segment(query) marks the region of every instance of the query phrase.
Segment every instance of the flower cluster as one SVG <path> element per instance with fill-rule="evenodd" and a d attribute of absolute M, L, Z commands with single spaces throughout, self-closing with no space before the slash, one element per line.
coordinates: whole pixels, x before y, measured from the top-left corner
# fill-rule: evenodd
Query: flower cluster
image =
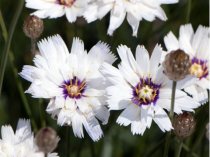
<path fill-rule="evenodd" d="M 153 120 L 162 132 L 167 132 L 172 130 L 177 137 L 182 140 L 188 137 L 194 132 L 196 125 L 196 120 L 191 112 L 195 109 L 207 102 L 209 98 L 208 93 L 210 89 L 210 76 L 209 74 L 210 62 L 209 54 L 210 50 L 210 31 L 209 27 L 199 26 L 195 32 L 191 24 L 182 25 L 179 30 L 179 38 L 170 31 L 164 38 L 164 43 L 165 51 L 158 43 L 150 54 L 143 45 L 137 45 L 135 52 L 125 45 L 120 45 L 116 48 L 117 55 L 113 54 L 109 45 L 101 41 L 94 45 L 90 50 L 86 50 L 83 41 L 76 37 L 72 40 L 70 52 L 60 35 L 51 36 L 36 43 L 37 39 L 41 36 L 44 30 L 44 23 L 42 19 L 47 18 L 57 18 L 65 15 L 69 23 L 74 23 L 80 17 L 84 18 L 88 23 L 105 18 L 109 14 L 108 21 L 109 19 L 107 34 L 111 36 L 122 24 L 126 19 L 132 30 L 133 36 L 137 37 L 140 23 L 143 19 L 150 22 L 154 21 L 157 18 L 163 21 L 167 21 L 167 17 L 161 6 L 164 4 L 174 4 L 180 0 L 25 0 L 25 4 L 27 8 L 36 10 L 24 20 L 23 31 L 27 37 L 31 38 L 31 51 L 33 55 L 33 65 L 24 65 L 19 75 L 24 79 L 31 83 L 29 88 L 24 92 L 30 94 L 33 98 L 46 99 L 48 104 L 45 111 L 56 121 L 59 126 L 71 126 L 75 136 L 79 138 L 84 138 L 86 132 L 94 142 L 100 140 L 103 136 L 103 131 L 101 125 L 106 125 L 109 120 L 110 114 L 117 110 L 121 112 L 115 122 L 122 126 L 130 126 L 132 135 L 143 135 L 147 129 L 151 128 Z M 58 153 L 52 153 L 57 147 L 60 139 L 57 135 L 56 131 L 47 126 L 39 130 L 34 137 L 29 120 L 20 119 L 18 123 L 15 133 L 11 126 L 1 126 L 0 153 L 0 157 L 58 157 Z M 14 29 L 21 10 L 21 4 L 15 16 L 12 27 L 7 39 L 7 33 L 2 15 L 0 18 L 2 28 L 6 42 L 5 51 L 2 58 L 1 76 L 0 81 L 2 84 L 6 64 Z M 21 95 L 25 104 L 26 110 L 30 116 L 35 128 L 37 129 L 36 122 L 30 112 L 30 108 L 26 102 L 25 95 Z M 168 133 L 164 155 L 167 156 L 170 133 Z M 18 88 L 21 94 L 23 93 L 21 83 L 18 82 Z M 42 120 L 46 118 L 41 114 L 42 127 L 46 125 Z M 115 56 L 119 56 L 117 67 L 113 65 L 118 58 Z M 17 71 L 12 63 L 14 73 L 17 77 Z M 67 155 L 69 144 L 67 141 Z M 181 150 L 182 144 L 181 143 L 178 154 Z M 188 14 L 190 14 L 190 8 L 188 8 Z M 9 55 L 11 60 L 13 56 Z"/>
<path fill-rule="evenodd" d="M 15 134 L 11 126 L 2 126 L 1 129 L 1 133 L 2 139 L 0 139 L 0 156 L 3 157 L 17 157 L 15 156 L 22 157 L 28 157 L 29 154 L 32 157 L 45 157 L 45 154 L 39 150 L 37 144 L 36 146 L 35 140 L 33 134 L 31 130 L 30 122 L 27 120 L 20 119 L 18 123 L 17 128 Z M 47 154 L 47 157 L 58 157 L 57 154 L 58 153 L 51 153 Z"/>
<path fill-rule="evenodd" d="M 208 67 L 208 60 L 204 60 L 207 55 L 208 49 L 207 41 L 209 40 L 208 29 L 200 26 L 193 37 L 192 25 L 185 25 L 180 27 L 180 40 L 179 42 L 171 32 L 165 38 L 165 42 L 168 52 L 163 51 L 160 45 L 156 45 L 150 58 L 148 51 L 142 46 L 137 46 L 134 59 L 133 54 L 128 46 L 122 45 L 118 46 L 117 50 L 121 61 L 117 68 L 112 65 L 117 58 L 111 53 L 107 44 L 99 41 L 88 53 L 84 48 L 84 44 L 80 39 L 74 38 L 70 53 L 61 37 L 58 35 L 45 39 L 38 43 L 40 54 L 37 54 L 34 59 L 35 66 L 25 65 L 20 75 L 25 79 L 32 83 L 26 92 L 31 94 L 35 98 L 44 98 L 50 100 L 46 111 L 55 119 L 60 126 L 67 125 L 72 126 L 75 136 L 82 138 L 84 137 L 83 126 L 93 141 L 97 141 L 102 137 L 103 133 L 99 121 L 103 124 L 107 123 L 110 115 L 109 110 L 123 110 L 117 120 L 118 124 L 125 126 L 131 125 L 131 133 L 144 135 L 146 128 L 150 128 L 153 120 L 159 127 L 163 131 L 168 131 L 174 128 L 166 112 L 171 109 L 171 84 L 174 76 L 176 76 L 175 80 L 178 84 L 176 91 L 174 112 L 180 115 L 184 111 L 190 112 L 208 99 L 206 95 L 209 82 Z M 166 76 L 169 74 L 164 72 L 166 62 L 171 74 L 169 78 Z M 162 57 L 172 55 L 163 62 Z M 167 60 L 172 57 L 172 63 L 171 66 Z M 191 42 L 194 42 L 195 50 L 191 47 Z M 177 77 L 180 72 L 181 78 L 177 80 Z M 202 93 L 203 98 L 197 95 Z M 179 71 L 180 68 L 184 70 Z"/>
<path fill-rule="evenodd" d="M 164 21 L 167 20 L 164 10 L 160 7 L 163 4 L 170 4 L 177 3 L 179 0 L 26 0 L 26 7 L 34 9 L 38 9 L 33 14 L 41 18 L 56 18 L 65 15 L 70 23 L 75 22 L 77 18 L 82 16 L 86 19 L 88 23 L 92 22 L 98 19 L 101 19 L 110 12 L 110 21 L 108 31 L 108 35 L 112 35 L 115 30 L 122 24 L 125 18 L 126 18 L 133 31 L 133 36 L 137 36 L 140 21 L 144 19 L 148 21 L 154 21 L 156 17 Z"/>

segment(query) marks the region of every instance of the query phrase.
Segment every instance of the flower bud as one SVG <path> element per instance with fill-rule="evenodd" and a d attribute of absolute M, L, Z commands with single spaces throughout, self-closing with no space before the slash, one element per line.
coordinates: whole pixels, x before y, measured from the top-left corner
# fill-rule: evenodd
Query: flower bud
<path fill-rule="evenodd" d="M 184 112 L 183 114 L 177 115 L 175 117 L 173 122 L 174 132 L 177 137 L 181 139 L 183 139 L 189 136 L 194 132 L 196 124 L 196 122 L 193 115 L 192 114 L 188 112 Z"/>
<path fill-rule="evenodd" d="M 49 127 L 44 127 L 46 128 L 42 128 L 37 134 L 35 138 L 36 143 L 40 151 L 44 152 L 45 154 L 50 153 L 56 148 L 58 143 L 60 139 L 57 135 L 56 131 Z"/>
<path fill-rule="evenodd" d="M 176 81 L 184 79 L 189 73 L 189 69 L 191 65 L 190 59 L 188 54 L 187 54 L 183 51 L 179 49 L 175 51 L 173 51 L 169 53 L 165 56 L 165 59 L 163 63 L 164 72 L 170 80 Z"/>
<path fill-rule="evenodd" d="M 37 17 L 37 16 L 31 15 L 33 16 L 28 16 L 25 20 L 23 26 L 23 30 L 26 36 L 32 39 L 36 39 L 36 38 L 40 37 L 41 33 L 42 34 L 44 27 L 43 20 Z"/>

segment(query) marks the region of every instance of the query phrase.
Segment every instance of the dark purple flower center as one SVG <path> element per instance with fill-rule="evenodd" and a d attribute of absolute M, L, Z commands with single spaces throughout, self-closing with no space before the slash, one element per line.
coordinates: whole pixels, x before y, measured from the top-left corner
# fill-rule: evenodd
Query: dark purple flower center
<path fill-rule="evenodd" d="M 144 105 L 148 105 L 152 103 L 154 103 L 154 105 L 159 97 L 159 90 L 161 86 L 162 85 L 153 83 L 151 78 L 144 78 L 146 79 L 141 78 L 139 83 L 133 88 L 133 95 L 132 102 L 135 104 L 139 106 Z"/>
<path fill-rule="evenodd" d="M 192 64 L 190 68 L 190 74 L 195 76 L 200 79 L 205 78 L 208 76 L 208 68 L 207 66 L 208 62 L 209 61 L 205 60 L 198 59 L 194 57 L 191 62 Z"/>
<path fill-rule="evenodd" d="M 76 0 L 58 0 L 58 3 L 62 5 L 64 5 L 68 7 L 71 7 L 74 3 Z"/>
<path fill-rule="evenodd" d="M 86 87 L 86 83 L 85 80 L 82 81 L 78 79 L 78 78 L 74 76 L 73 79 L 69 80 L 70 81 L 65 81 L 61 87 L 62 89 L 63 87 L 63 93 L 65 98 L 70 97 L 70 98 L 74 98 L 78 99 L 82 97 Z"/>

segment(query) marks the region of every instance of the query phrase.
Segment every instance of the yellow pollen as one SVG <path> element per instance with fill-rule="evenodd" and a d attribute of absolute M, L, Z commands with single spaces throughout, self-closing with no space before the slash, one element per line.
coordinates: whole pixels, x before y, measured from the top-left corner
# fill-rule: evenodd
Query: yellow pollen
<path fill-rule="evenodd" d="M 77 95 L 79 92 L 79 87 L 75 85 L 71 86 L 66 86 L 66 88 L 68 92 L 68 94 L 75 95 Z"/>
<path fill-rule="evenodd" d="M 60 2 L 63 6 L 64 5 L 71 7 L 75 1 L 76 0 L 60 0 Z"/>
<path fill-rule="evenodd" d="M 138 94 L 139 98 L 145 100 L 145 99 L 150 100 L 154 99 L 153 98 L 153 89 L 151 88 L 147 85 L 142 88 L 140 90 Z"/>
<path fill-rule="evenodd" d="M 202 77 L 202 76 L 204 72 L 202 66 L 199 64 L 195 63 L 191 65 L 190 70 L 190 74 L 196 76 L 198 78 Z"/>

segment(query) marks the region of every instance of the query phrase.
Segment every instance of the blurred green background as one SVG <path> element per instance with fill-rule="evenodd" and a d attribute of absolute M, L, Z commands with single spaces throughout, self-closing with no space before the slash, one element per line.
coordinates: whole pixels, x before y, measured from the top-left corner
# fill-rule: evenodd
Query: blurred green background
<path fill-rule="evenodd" d="M 121 127 L 115 123 L 116 120 L 121 111 L 112 111 L 108 125 L 102 126 L 104 131 L 104 137 L 100 141 L 95 143 L 86 135 L 84 139 L 75 138 L 70 127 L 58 127 L 56 123 L 44 110 L 46 108 L 48 101 L 35 99 L 32 99 L 30 95 L 26 94 L 27 100 L 30 104 L 31 110 L 37 124 L 42 127 L 39 115 L 43 114 L 46 119 L 46 124 L 56 129 L 61 139 L 56 150 L 61 157 L 64 157 L 66 149 L 71 152 L 71 157 L 161 157 L 163 152 L 165 135 L 153 122 L 152 127 L 145 132 L 144 136 L 134 136 L 131 134 L 130 127 Z M 180 25 L 185 24 L 186 20 L 189 0 L 180 0 L 179 3 L 172 5 L 162 5 L 168 18 L 166 22 L 158 20 L 151 23 L 144 20 L 141 22 L 137 38 L 132 37 L 132 31 L 126 20 L 117 30 L 111 38 L 106 33 L 109 22 L 109 15 L 102 19 L 89 24 L 86 23 L 84 19 L 80 18 L 73 25 L 67 22 L 66 17 L 62 17 L 57 19 L 44 19 L 45 28 L 41 38 L 56 34 L 60 34 L 63 38 L 70 49 L 73 37 L 78 36 L 84 41 L 86 49 L 88 50 L 100 40 L 108 43 L 111 47 L 113 53 L 116 53 L 116 47 L 120 44 L 125 44 L 135 51 L 137 44 L 143 44 L 151 52 L 156 43 L 163 44 L 163 38 L 171 29 L 177 36 Z M 30 50 L 30 39 L 25 36 L 22 30 L 23 22 L 26 16 L 28 16 L 33 10 L 23 7 L 12 41 L 11 50 L 14 56 L 13 61 L 11 62 L 8 61 L 4 79 L 2 96 L 0 98 L 0 126 L 7 124 L 11 124 L 15 128 L 19 118 L 29 118 L 24 107 L 12 67 L 10 66 L 13 62 L 19 73 L 25 64 L 32 64 L 32 58 Z M 196 110 L 195 115 L 197 122 L 197 126 L 193 135 L 184 141 L 185 145 L 181 155 L 183 157 L 209 157 L 209 142 L 205 136 L 206 130 L 206 125 L 209 120 L 209 105 L 205 104 Z M 209 7 L 208 0 L 191 0 L 192 4 L 191 7 L 190 22 L 196 30 L 199 24 L 208 26 L 209 22 Z M 11 24 L 12 17 L 14 16 L 15 10 L 20 0 L 0 0 L 0 8 L 8 30 Z M 0 58 L 5 45 L 5 43 L 2 32 L 0 29 Z M 174 137 L 173 138 L 169 154 L 173 157 L 174 151 L 178 144 Z M 18 77 L 22 84 L 25 91 L 29 86 L 29 83 Z M 66 148 L 67 144 L 66 133 L 69 133 L 70 143 L 70 147 Z M 40 114 L 40 106 L 44 113 Z"/>

